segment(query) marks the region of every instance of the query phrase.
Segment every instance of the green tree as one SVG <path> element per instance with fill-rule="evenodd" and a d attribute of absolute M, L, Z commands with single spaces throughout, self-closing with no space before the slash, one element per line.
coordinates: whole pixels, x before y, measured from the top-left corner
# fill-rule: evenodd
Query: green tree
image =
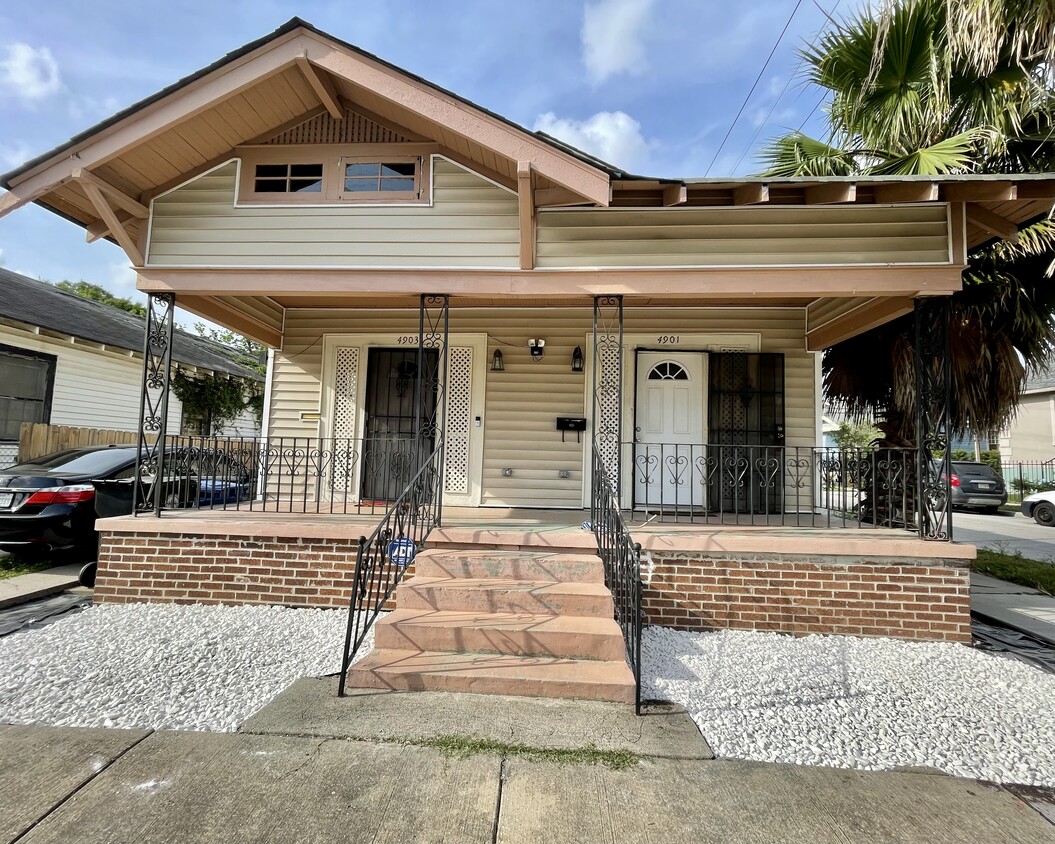
<path fill-rule="evenodd" d="M 67 280 L 63 280 L 54 285 L 60 289 L 80 297 L 112 306 L 141 317 L 146 317 L 146 306 L 142 303 L 137 302 L 125 297 L 118 297 L 100 286 L 85 281 L 71 282 Z"/>
<path fill-rule="evenodd" d="M 882 436 L 881 431 L 869 422 L 861 421 L 843 421 L 836 431 L 832 433 L 832 437 L 840 449 L 864 449 L 871 448 L 877 439 Z"/>
<path fill-rule="evenodd" d="M 941 175 L 957 173 L 1043 171 L 1055 168 L 1055 90 L 1052 59 L 1055 21 L 1052 0 L 911 0 L 890 4 L 874 18 L 866 13 L 834 25 L 817 46 L 803 50 L 810 81 L 830 93 L 828 138 L 821 140 L 795 132 L 771 142 L 762 153 L 768 176 L 869 175 Z M 1015 410 L 1027 369 L 1045 369 L 1055 353 L 1055 286 L 1051 280 L 1055 250 L 1055 225 L 1047 220 L 1021 231 L 1018 243 L 994 243 L 973 251 L 964 274 L 964 290 L 952 297 L 953 429 L 987 431 L 1003 427 Z M 899 319 L 826 350 L 823 362 L 825 397 L 830 403 L 843 405 L 851 418 L 889 418 L 903 437 L 916 416 L 911 316 Z M 961 30 L 969 19 L 977 25 L 968 33 Z"/>

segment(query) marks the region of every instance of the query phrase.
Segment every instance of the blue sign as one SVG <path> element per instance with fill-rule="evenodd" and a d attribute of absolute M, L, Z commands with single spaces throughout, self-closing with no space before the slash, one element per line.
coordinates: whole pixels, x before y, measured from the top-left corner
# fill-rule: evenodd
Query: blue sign
<path fill-rule="evenodd" d="M 401 538 L 390 543 L 388 547 L 388 554 L 390 561 L 401 567 L 405 567 L 412 562 L 416 553 L 416 547 L 412 540 L 405 538 Z"/>

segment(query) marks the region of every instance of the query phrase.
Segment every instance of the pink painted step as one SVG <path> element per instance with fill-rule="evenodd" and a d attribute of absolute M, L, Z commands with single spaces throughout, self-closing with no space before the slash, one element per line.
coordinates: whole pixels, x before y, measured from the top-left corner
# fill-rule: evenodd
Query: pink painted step
<path fill-rule="evenodd" d="M 493 577 L 522 580 L 597 583 L 604 583 L 603 563 L 595 553 L 586 554 L 486 550 L 474 549 L 435 549 L 422 551 L 415 556 L 415 573 L 419 576 L 445 578 L 477 578 Z"/>
<path fill-rule="evenodd" d="M 520 550 L 557 553 L 597 553 L 597 542 L 592 532 L 575 529 L 538 530 L 512 528 L 499 530 L 464 527 L 441 527 L 433 530 L 428 536 L 427 547 L 439 549 L 478 549 L 485 548 L 512 551 Z"/>
<path fill-rule="evenodd" d="M 570 660 L 561 658 L 494 655 L 383 649 L 373 651 L 349 669 L 348 682 L 352 687 L 413 691 L 440 691 L 587 699 L 629 703 L 635 702 L 635 688 L 633 676 L 625 661 Z"/>
<path fill-rule="evenodd" d="M 613 619 L 563 615 L 512 613 L 481 613 L 401 609 L 378 621 L 375 628 L 375 647 L 380 649 L 488 653 L 519 655 L 535 655 L 578 659 L 624 661 L 625 645 L 620 628 Z"/>
<path fill-rule="evenodd" d="M 561 614 L 579 616 L 614 617 L 614 605 L 610 591 L 601 583 L 590 583 L 519 580 L 493 577 L 481 578 L 441 578 L 416 575 L 397 587 L 397 608 L 404 609 L 447 610 L 470 612 L 501 613 Z"/>

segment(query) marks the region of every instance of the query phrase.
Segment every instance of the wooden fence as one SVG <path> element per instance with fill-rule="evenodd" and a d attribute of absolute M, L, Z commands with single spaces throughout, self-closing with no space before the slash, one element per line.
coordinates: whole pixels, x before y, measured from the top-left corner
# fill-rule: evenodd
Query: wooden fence
<path fill-rule="evenodd" d="M 87 446 L 117 444 L 136 444 L 138 434 L 134 432 L 52 425 L 41 423 L 23 423 L 21 427 L 18 451 L 18 462 L 26 462 L 47 454 L 71 448 Z"/>

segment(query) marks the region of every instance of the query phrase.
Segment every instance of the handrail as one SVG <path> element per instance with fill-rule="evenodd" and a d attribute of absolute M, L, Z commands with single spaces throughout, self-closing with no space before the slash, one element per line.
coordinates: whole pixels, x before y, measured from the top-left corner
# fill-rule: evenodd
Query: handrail
<path fill-rule="evenodd" d="M 627 658 L 635 680 L 635 709 L 638 715 L 641 709 L 641 675 L 642 585 L 640 575 L 640 544 L 633 542 L 622 516 L 614 486 L 594 441 L 592 446 L 591 525 L 597 541 L 599 554 L 603 562 L 606 584 L 612 592 L 615 610 L 615 620 L 620 625 L 626 645 Z"/>
<path fill-rule="evenodd" d="M 439 524 L 441 497 L 440 482 L 444 448 L 442 439 L 432 453 L 388 510 L 369 538 L 361 536 L 359 540 L 337 696 L 344 696 L 347 671 L 373 625 L 402 579 L 414 555 L 431 530 Z"/>

